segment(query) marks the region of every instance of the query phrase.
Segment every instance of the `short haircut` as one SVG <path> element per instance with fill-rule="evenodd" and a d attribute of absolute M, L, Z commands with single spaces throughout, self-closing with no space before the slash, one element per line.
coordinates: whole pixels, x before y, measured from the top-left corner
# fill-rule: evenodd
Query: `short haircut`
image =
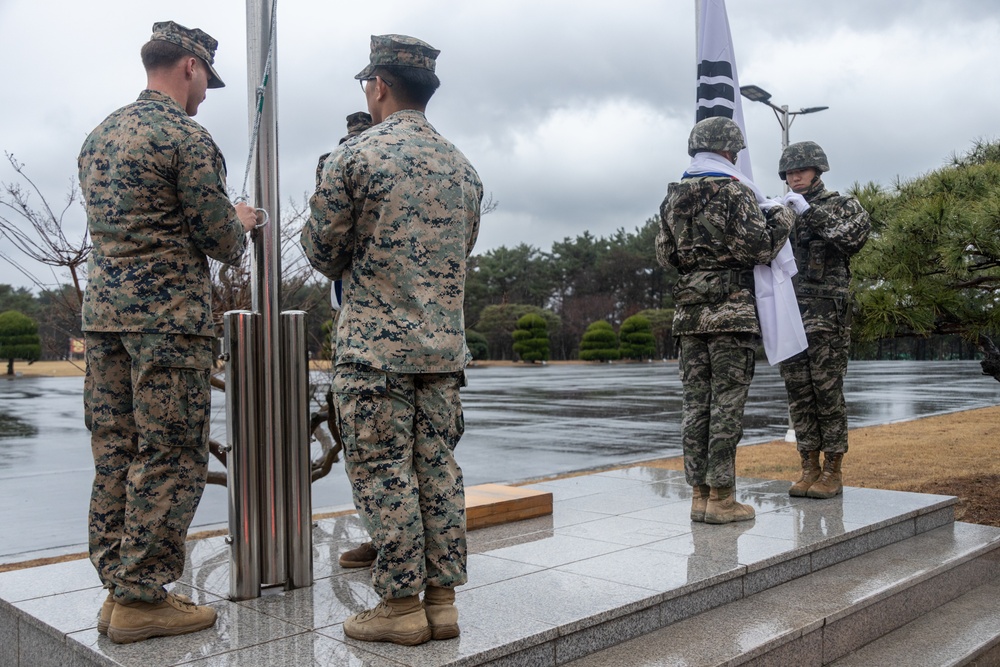
<path fill-rule="evenodd" d="M 183 58 L 190 57 L 197 57 L 192 53 L 178 45 L 168 41 L 159 39 L 147 42 L 141 49 L 141 57 L 144 68 L 148 72 L 171 67 Z"/>
<path fill-rule="evenodd" d="M 413 67 L 393 65 L 377 67 L 376 74 L 385 75 L 385 79 L 391 83 L 394 94 L 399 100 L 424 108 L 440 85 L 440 81 L 436 74 L 425 69 Z"/>

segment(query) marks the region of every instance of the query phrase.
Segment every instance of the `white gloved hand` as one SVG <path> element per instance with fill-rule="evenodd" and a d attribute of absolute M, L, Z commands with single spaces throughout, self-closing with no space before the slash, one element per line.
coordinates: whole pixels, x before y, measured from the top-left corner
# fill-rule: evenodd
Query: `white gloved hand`
<path fill-rule="evenodd" d="M 778 206 L 782 206 L 783 204 L 782 200 L 775 198 L 768 198 L 759 204 L 760 208 L 765 211 Z"/>
<path fill-rule="evenodd" d="M 800 193 L 790 192 L 783 197 L 783 203 L 794 211 L 797 215 L 801 215 L 810 209 L 810 205 Z"/>

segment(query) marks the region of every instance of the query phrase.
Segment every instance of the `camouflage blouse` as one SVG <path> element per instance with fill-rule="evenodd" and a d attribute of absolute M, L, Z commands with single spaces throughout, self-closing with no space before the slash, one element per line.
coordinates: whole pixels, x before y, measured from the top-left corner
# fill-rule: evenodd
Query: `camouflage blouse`
<path fill-rule="evenodd" d="M 799 274 L 793 279 L 806 332 L 815 331 L 845 332 L 850 326 L 850 303 L 849 290 L 851 278 L 850 258 L 864 247 L 870 231 L 870 218 L 856 198 L 826 190 L 822 180 L 817 180 L 803 195 L 811 207 L 796 218 L 791 238 Z"/>
<path fill-rule="evenodd" d="M 422 112 L 403 109 L 333 152 L 325 163 L 319 187 L 310 200 L 311 215 L 302 232 L 302 245 L 313 267 L 331 279 L 343 279 L 344 304 L 338 319 L 336 357 L 337 364 L 358 363 L 397 373 L 436 373 L 462 370 L 471 358 L 466 347 L 463 310 L 467 258 L 478 236 L 483 187 L 478 175 L 465 156 L 430 125 Z"/>
<path fill-rule="evenodd" d="M 88 281 L 83 304 L 83 330 L 94 332 L 172 333 L 205 336 L 214 336 L 208 257 L 237 265 L 246 247 L 246 236 L 226 191 L 224 159 L 208 132 L 166 94 L 146 89 L 137 101 L 114 112 L 86 138 L 78 159 L 79 175 L 93 247 L 88 263 Z"/>
<path fill-rule="evenodd" d="M 752 268 L 758 264 L 769 264 L 787 240 L 793 217 L 788 209 L 779 206 L 762 213 L 751 190 L 737 180 L 727 176 L 701 176 L 670 184 L 667 196 L 660 207 L 661 226 L 656 239 L 657 258 L 661 265 L 677 267 L 680 278 L 674 288 L 675 313 L 672 332 L 675 336 L 710 333 L 760 333 L 755 301 Z"/>

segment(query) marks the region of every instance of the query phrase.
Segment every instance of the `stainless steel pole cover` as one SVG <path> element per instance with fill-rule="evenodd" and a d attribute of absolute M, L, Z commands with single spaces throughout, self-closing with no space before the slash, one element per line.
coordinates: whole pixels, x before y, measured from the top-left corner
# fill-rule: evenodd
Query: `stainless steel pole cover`
<path fill-rule="evenodd" d="M 260 315 L 247 311 L 230 311 L 224 314 L 224 346 L 223 357 L 226 361 L 227 486 L 229 515 L 230 573 L 230 597 L 234 600 L 244 600 L 259 597 L 261 588 L 260 567 L 260 516 L 258 442 L 259 437 L 258 420 L 260 409 L 259 374 L 255 365 L 260 356 L 259 343 Z"/>
<path fill-rule="evenodd" d="M 306 340 L 306 311 L 286 311 L 281 314 L 283 348 L 282 353 L 283 383 L 281 394 L 283 401 L 286 484 L 287 496 L 288 567 L 289 576 L 286 588 L 291 589 L 311 586 L 313 582 L 312 555 L 311 461 L 310 452 L 309 385 L 310 381 Z"/>

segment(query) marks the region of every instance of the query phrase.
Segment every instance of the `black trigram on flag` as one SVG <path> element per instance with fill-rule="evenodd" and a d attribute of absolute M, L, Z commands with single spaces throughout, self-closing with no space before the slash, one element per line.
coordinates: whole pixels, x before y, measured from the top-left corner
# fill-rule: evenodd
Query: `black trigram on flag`
<path fill-rule="evenodd" d="M 736 88 L 733 76 L 733 70 L 731 62 L 721 61 L 714 62 L 705 60 L 698 64 L 697 108 L 696 117 L 696 122 L 707 118 L 720 116 L 732 119 L 734 115 L 734 109 L 736 101 Z"/>

